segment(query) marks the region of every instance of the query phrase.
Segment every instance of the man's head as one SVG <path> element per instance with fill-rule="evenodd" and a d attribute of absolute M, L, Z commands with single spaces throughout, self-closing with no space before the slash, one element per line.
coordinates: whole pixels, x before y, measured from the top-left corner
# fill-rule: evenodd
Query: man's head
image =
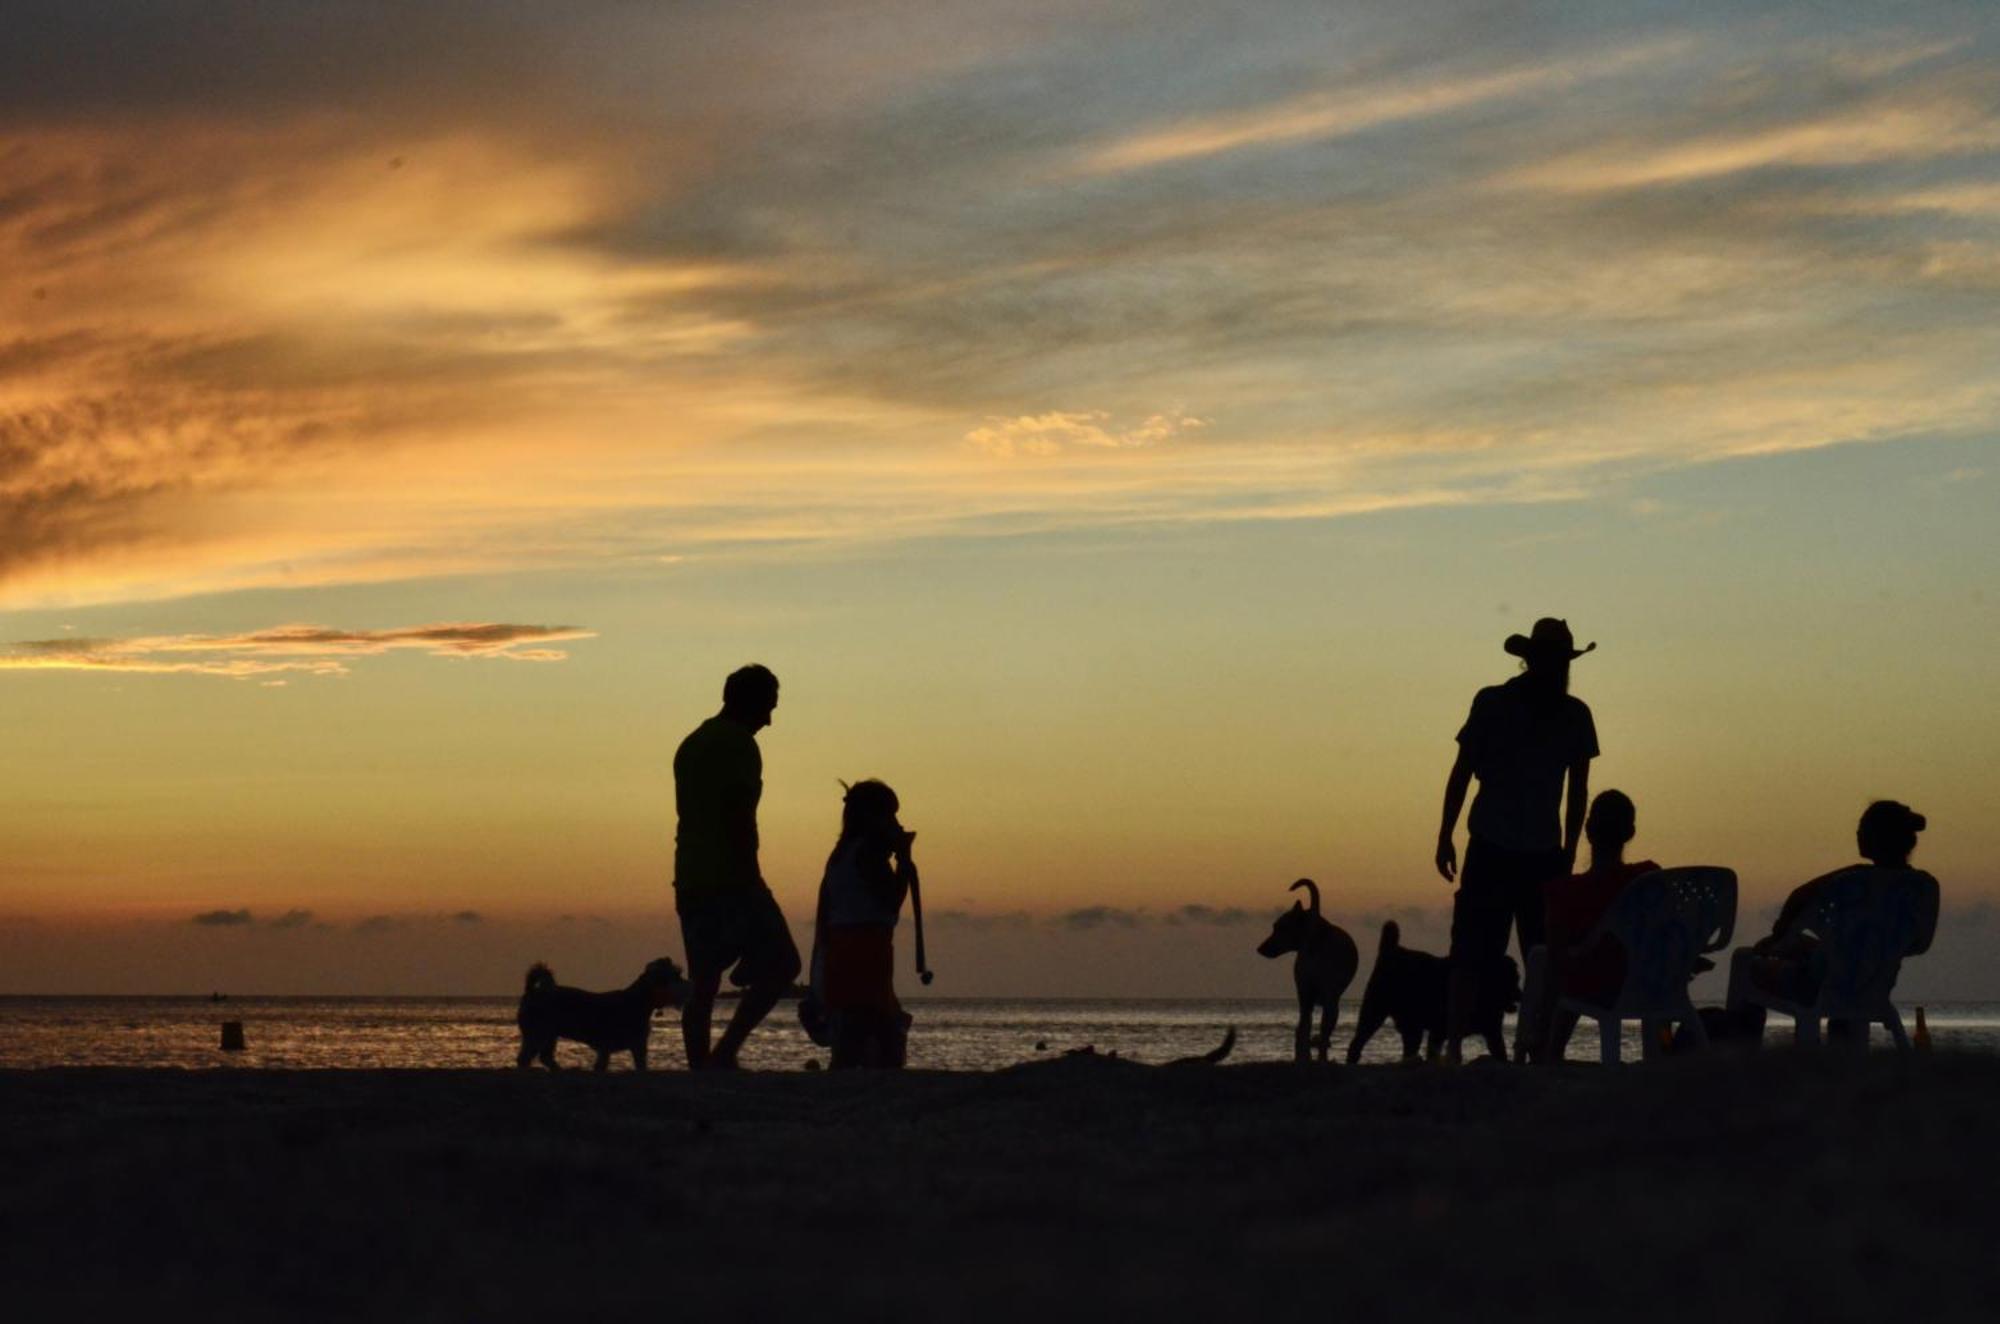
<path fill-rule="evenodd" d="M 1594 854 L 1610 859 L 1617 858 L 1636 833 L 1636 809 L 1632 800 L 1622 791 L 1613 789 L 1601 792 L 1592 801 L 1585 824 L 1585 834 Z"/>
<path fill-rule="evenodd" d="M 1917 837 L 1927 826 L 1926 817 L 1898 801 L 1881 800 L 1870 804 L 1861 817 L 1857 830 L 1857 845 L 1860 855 L 1876 864 L 1891 867 L 1904 867 L 1917 844 Z"/>
<path fill-rule="evenodd" d="M 1542 618 L 1536 621 L 1529 635 L 1512 635 L 1502 644 L 1506 652 L 1521 659 L 1528 675 L 1549 688 L 1566 692 L 1571 661 L 1595 649 L 1594 642 L 1581 649 L 1576 649 L 1573 635 L 1566 621 L 1558 618 Z"/>
<path fill-rule="evenodd" d="M 775 674 L 761 664 L 751 664 L 738 669 L 726 678 L 723 693 L 723 713 L 755 732 L 769 725 L 778 702 L 779 684 Z"/>

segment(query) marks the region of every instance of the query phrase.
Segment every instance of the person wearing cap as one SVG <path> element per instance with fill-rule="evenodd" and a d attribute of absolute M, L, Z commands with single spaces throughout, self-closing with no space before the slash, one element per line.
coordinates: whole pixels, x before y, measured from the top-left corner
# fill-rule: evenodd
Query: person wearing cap
<path fill-rule="evenodd" d="M 1522 672 L 1506 682 L 1479 690 L 1457 739 L 1459 750 L 1448 778 L 1435 857 L 1438 874 L 1457 885 L 1452 921 L 1446 1057 L 1455 1063 L 1481 978 L 1505 958 L 1510 933 L 1517 935 L 1522 958 L 1544 938 L 1543 884 L 1572 872 L 1589 798 L 1589 765 L 1599 752 L 1592 714 L 1584 702 L 1568 693 L 1571 663 L 1597 646 L 1579 649 L 1565 620 L 1543 617 L 1528 635 L 1510 635 L 1503 648 L 1522 662 Z M 1479 784 L 1468 821 L 1468 842 L 1462 870 L 1453 838 L 1467 790 L 1475 777 Z"/>

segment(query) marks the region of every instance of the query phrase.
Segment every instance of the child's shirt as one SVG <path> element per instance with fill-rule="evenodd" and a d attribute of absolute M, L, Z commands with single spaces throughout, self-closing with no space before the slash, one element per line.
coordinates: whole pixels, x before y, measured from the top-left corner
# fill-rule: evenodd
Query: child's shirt
<path fill-rule="evenodd" d="M 869 843 L 859 839 L 839 848 L 828 862 L 821 889 L 824 923 L 830 927 L 873 926 L 893 928 L 898 922 L 905 889 L 884 852 L 867 849 Z"/>

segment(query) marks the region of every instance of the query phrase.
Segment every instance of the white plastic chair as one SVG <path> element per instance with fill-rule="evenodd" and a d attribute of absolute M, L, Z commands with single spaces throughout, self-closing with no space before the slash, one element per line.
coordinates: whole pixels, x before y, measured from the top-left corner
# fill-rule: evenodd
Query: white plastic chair
<path fill-rule="evenodd" d="M 1759 987 L 1748 974 L 1754 949 L 1738 949 L 1732 958 L 1730 1004 L 1756 1004 L 1794 1019 L 1796 1043 L 1818 1045 L 1822 1019 L 1847 1021 L 1859 1027 L 1852 1046 L 1865 1049 L 1870 1024 L 1885 1024 L 1898 1049 L 1907 1051 L 1910 1043 L 1891 997 L 1904 958 L 1927 952 L 1934 936 L 1939 906 L 1937 880 L 1922 870 L 1859 866 L 1829 879 L 1809 906 L 1795 920 L 1789 933 L 1809 931 L 1819 937 L 1814 960 L 1823 972 L 1813 1001 L 1798 1001 Z"/>
<path fill-rule="evenodd" d="M 1598 1021 L 1603 1064 L 1618 1064 L 1623 1021 L 1640 1020 L 1645 1057 L 1656 1054 L 1661 1027 L 1677 1020 L 1685 1023 L 1697 1044 L 1706 1047 L 1706 1033 L 1688 995 L 1696 958 L 1725 947 L 1733 935 L 1737 901 L 1737 880 L 1734 871 L 1716 866 L 1688 866 L 1651 871 L 1628 882 L 1595 930 L 1572 949 L 1571 955 L 1582 955 L 1607 936 L 1619 942 L 1625 955 L 1626 974 L 1622 986 L 1609 1002 L 1601 1005 L 1577 997 L 1558 997 L 1556 1009 Z"/>

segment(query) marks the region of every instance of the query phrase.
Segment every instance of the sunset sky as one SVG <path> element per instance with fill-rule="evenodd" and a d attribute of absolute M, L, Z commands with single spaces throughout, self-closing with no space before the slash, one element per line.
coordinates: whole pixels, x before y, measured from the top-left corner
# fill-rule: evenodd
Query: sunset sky
<path fill-rule="evenodd" d="M 1936 996 L 2000 995 L 2000 13 L 1991 4 L 1649 4 L 729 3 L 676 5 L 9 1 L 0 73 L 0 991 L 509 992 L 536 957 L 580 983 L 614 985 L 680 942 L 671 911 L 672 751 L 744 661 L 771 665 L 784 689 L 765 747 L 764 870 L 791 916 L 806 921 L 847 778 L 891 780 L 919 837 L 939 993 L 1286 994 L 1287 977 L 1250 951 L 1295 876 L 1312 875 L 1366 950 L 1391 912 L 1436 950 L 1450 893 L 1429 867 L 1441 786 L 1472 691 L 1512 673 L 1501 640 L 1552 613 L 1601 646 L 1574 671 L 1604 745 L 1594 781 L 1635 797 L 1642 854 L 1739 870 L 1747 938 L 1794 882 L 1852 859 L 1852 823 L 1871 797 L 1903 798 L 1931 819 L 1917 859 L 1943 882 L 1947 934 L 1907 982 Z"/>

